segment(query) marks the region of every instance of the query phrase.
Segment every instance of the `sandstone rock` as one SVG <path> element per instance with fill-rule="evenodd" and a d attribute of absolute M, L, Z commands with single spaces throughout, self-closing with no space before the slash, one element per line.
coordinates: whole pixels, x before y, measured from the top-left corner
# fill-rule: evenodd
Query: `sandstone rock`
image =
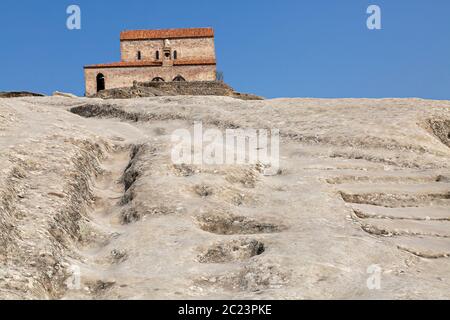
<path fill-rule="evenodd" d="M 69 93 L 59 92 L 60 91 L 55 91 L 53 94 L 53 96 L 56 96 L 70 98 L 77 98 L 77 96 L 73 94 Z"/>

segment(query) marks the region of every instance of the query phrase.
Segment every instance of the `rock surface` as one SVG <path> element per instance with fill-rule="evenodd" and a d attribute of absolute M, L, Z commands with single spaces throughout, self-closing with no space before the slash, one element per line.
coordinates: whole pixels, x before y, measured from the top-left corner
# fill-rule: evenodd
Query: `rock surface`
<path fill-rule="evenodd" d="M 220 81 L 196 81 L 192 82 L 135 82 L 133 87 L 112 89 L 101 91 L 92 97 L 107 99 L 126 99 L 144 97 L 173 96 L 178 96 L 182 95 L 187 96 L 216 96 L 231 97 L 243 100 L 263 100 L 263 98 L 252 94 L 241 93 L 237 92 L 231 87 L 225 83 Z"/>
<path fill-rule="evenodd" d="M 53 94 L 53 96 L 60 97 L 73 98 L 77 98 L 77 96 L 71 93 L 68 93 L 56 91 Z"/>
<path fill-rule="evenodd" d="M 450 102 L 415 99 L 351 99 L 333 100 L 311 99 L 279 99 L 260 101 L 243 101 L 227 97 L 172 96 L 124 100 L 51 97 L 28 97 L 0 100 L 0 299 L 194 299 L 213 298 L 236 299 L 385 299 L 450 298 Z M 256 165 L 174 165 L 171 160 L 172 134 L 177 129 L 191 130 L 195 121 L 202 121 L 205 128 L 227 128 L 281 129 L 280 168 L 276 175 L 267 175 Z M 380 268 L 380 288 L 372 290 L 367 286 L 374 264 Z"/>
<path fill-rule="evenodd" d="M 38 93 L 34 93 L 25 91 L 19 91 L 15 92 L 0 92 L 0 98 L 7 98 L 26 97 L 31 96 L 38 97 L 43 97 L 44 95 Z"/>

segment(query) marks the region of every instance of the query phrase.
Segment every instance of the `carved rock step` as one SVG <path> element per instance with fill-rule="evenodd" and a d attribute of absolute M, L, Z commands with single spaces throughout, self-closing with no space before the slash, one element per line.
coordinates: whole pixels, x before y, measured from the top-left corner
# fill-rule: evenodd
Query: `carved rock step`
<path fill-rule="evenodd" d="M 393 194 L 416 194 L 420 195 L 429 194 L 444 194 L 448 195 L 448 199 L 450 199 L 450 184 L 446 183 L 436 182 L 435 183 L 415 184 L 406 184 L 408 185 L 400 184 L 343 184 L 339 186 L 340 190 L 346 193 L 353 194 L 383 193 L 386 194 L 388 193 Z"/>
<path fill-rule="evenodd" d="M 389 208 L 371 205 L 359 204 L 352 204 L 352 207 L 356 215 L 360 218 L 367 219 L 365 218 L 386 219 L 413 220 L 446 220 L 450 221 L 450 208 L 446 207 L 424 207 L 402 208 Z"/>
<path fill-rule="evenodd" d="M 366 232 L 376 235 L 387 236 L 414 235 L 441 237 L 450 238 L 450 222 L 446 221 L 424 221 L 402 220 L 376 219 L 365 219 L 361 221 L 362 227 Z"/>
<path fill-rule="evenodd" d="M 446 258 L 450 257 L 450 239 L 446 238 L 422 237 L 400 237 L 395 239 L 396 242 L 399 249 L 403 250 L 424 258 L 433 259 L 442 258 Z"/>

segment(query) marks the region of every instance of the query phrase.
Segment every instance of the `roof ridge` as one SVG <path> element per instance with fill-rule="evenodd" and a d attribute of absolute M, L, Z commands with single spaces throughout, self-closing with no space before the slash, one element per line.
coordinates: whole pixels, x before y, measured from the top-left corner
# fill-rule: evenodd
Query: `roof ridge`
<path fill-rule="evenodd" d="M 171 28 L 153 29 L 132 29 L 130 30 L 126 29 L 121 32 L 138 31 L 163 31 L 182 30 L 203 30 L 208 29 L 213 30 L 213 28 L 211 27 L 192 27 L 188 28 Z"/>
<path fill-rule="evenodd" d="M 158 39 L 190 38 L 209 37 L 214 37 L 214 29 L 211 27 L 205 27 L 203 28 L 178 28 L 170 29 L 136 30 L 125 30 L 121 32 L 120 37 L 120 41 L 135 40 Z"/>

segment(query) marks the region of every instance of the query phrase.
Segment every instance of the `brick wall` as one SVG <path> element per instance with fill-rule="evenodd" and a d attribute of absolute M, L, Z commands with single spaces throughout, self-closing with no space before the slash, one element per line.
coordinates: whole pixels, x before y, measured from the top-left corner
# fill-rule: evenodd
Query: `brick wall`
<path fill-rule="evenodd" d="M 193 38 L 191 39 L 171 39 L 170 44 L 173 52 L 175 49 L 177 52 L 178 58 L 182 59 L 197 58 L 211 58 L 215 59 L 215 53 L 214 38 Z M 162 50 L 164 46 L 164 40 L 142 40 L 137 41 L 121 41 L 121 55 L 122 61 L 133 61 L 137 60 L 137 52 L 141 50 L 142 60 L 154 60 L 156 57 L 156 51 L 160 50 L 160 56 L 162 59 Z"/>
<path fill-rule="evenodd" d="M 167 81 L 172 81 L 176 76 L 180 75 L 188 81 L 214 81 L 216 76 L 216 65 L 198 65 L 196 66 L 184 66 L 162 67 L 150 67 L 104 68 L 91 68 L 85 69 L 86 92 L 86 96 L 94 95 L 97 91 L 97 87 L 96 78 L 99 73 L 103 74 L 105 78 L 105 85 L 106 89 L 121 88 L 133 86 L 134 81 L 143 82 L 148 82 L 156 77 L 160 77 Z"/>

